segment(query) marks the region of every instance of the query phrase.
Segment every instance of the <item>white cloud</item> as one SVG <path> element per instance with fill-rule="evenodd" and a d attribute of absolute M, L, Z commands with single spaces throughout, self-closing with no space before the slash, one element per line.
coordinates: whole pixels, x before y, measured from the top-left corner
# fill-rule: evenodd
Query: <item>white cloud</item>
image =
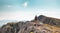
<path fill-rule="evenodd" d="M 7 7 L 13 7 L 11 5 L 7 5 Z"/>
<path fill-rule="evenodd" d="M 14 7 L 11 5 L 4 5 L 4 7 Z"/>
<path fill-rule="evenodd" d="M 45 15 L 50 17 L 59 18 L 60 18 L 60 9 L 32 9 L 34 10 L 30 10 L 26 12 L 27 11 L 21 11 L 17 12 L 19 11 L 15 12 L 0 12 L 0 18 L 1 16 L 0 20 L 5 20 L 3 19 L 8 20 L 21 20 L 19 21 L 24 20 L 30 20 L 34 19 L 35 15 L 39 15 L 37 16 L 41 15 Z"/>
<path fill-rule="evenodd" d="M 26 2 L 22 4 L 24 5 L 22 6 L 27 7 L 28 6 L 28 2 Z"/>
<path fill-rule="evenodd" d="M 15 12 L 13 13 L 13 12 L 3 12 L 3 13 L 0 13 L 0 17 L 5 18 L 1 20 L 4 20 L 5 19 L 5 20 L 18 20 L 18 21 L 20 20 L 21 21 L 21 20 L 30 20 L 34 18 L 34 13 L 31 12 Z M 0 19 L 1 19 L 1 18 Z"/>

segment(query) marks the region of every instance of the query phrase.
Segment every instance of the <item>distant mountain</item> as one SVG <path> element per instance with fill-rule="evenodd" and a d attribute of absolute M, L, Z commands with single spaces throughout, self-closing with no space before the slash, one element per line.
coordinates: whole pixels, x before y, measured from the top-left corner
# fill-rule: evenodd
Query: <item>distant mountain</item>
<path fill-rule="evenodd" d="M 0 26 L 1 26 L 10 22 L 18 22 L 15 20 L 0 20 Z"/>
<path fill-rule="evenodd" d="M 60 27 L 60 19 L 49 17 L 43 15 L 39 15 L 41 16 L 38 16 L 38 20 L 46 24 L 48 24 L 58 26 Z"/>

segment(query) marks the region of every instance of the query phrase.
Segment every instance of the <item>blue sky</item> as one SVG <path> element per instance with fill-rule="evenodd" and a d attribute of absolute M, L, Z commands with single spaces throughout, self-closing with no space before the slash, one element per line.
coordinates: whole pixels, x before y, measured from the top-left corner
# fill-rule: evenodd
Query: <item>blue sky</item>
<path fill-rule="evenodd" d="M 44 15 L 56 18 L 60 18 L 60 0 L 0 0 L 0 20 L 29 20 L 33 19 L 35 15 L 42 15 L 40 14 Z"/>

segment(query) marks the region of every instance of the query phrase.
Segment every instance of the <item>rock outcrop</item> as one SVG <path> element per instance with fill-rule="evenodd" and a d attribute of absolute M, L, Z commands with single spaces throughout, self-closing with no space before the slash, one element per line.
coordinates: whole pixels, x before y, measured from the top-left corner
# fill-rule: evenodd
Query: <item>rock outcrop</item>
<path fill-rule="evenodd" d="M 38 20 L 44 23 L 44 24 L 48 24 L 60 27 L 60 19 L 49 17 L 43 16 L 45 15 L 40 15 L 39 17 L 38 15 Z"/>

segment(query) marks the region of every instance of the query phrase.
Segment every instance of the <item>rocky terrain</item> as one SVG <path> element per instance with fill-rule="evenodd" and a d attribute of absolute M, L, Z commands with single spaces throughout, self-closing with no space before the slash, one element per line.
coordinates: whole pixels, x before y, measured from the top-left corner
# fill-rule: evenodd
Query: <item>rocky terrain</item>
<path fill-rule="evenodd" d="M 60 19 L 59 19 L 48 17 L 41 15 L 40 16 L 36 17 L 38 16 L 35 16 L 35 19 L 30 21 L 25 21 L 27 22 L 22 21 L 15 23 L 11 22 L 13 23 L 7 23 L 7 24 L 2 26 L 0 29 L 0 33 L 60 33 Z"/>
<path fill-rule="evenodd" d="M 43 15 L 39 15 L 41 16 L 38 16 L 38 20 L 44 23 L 45 24 L 47 24 L 60 27 L 60 19 L 55 18 L 47 17 Z"/>

